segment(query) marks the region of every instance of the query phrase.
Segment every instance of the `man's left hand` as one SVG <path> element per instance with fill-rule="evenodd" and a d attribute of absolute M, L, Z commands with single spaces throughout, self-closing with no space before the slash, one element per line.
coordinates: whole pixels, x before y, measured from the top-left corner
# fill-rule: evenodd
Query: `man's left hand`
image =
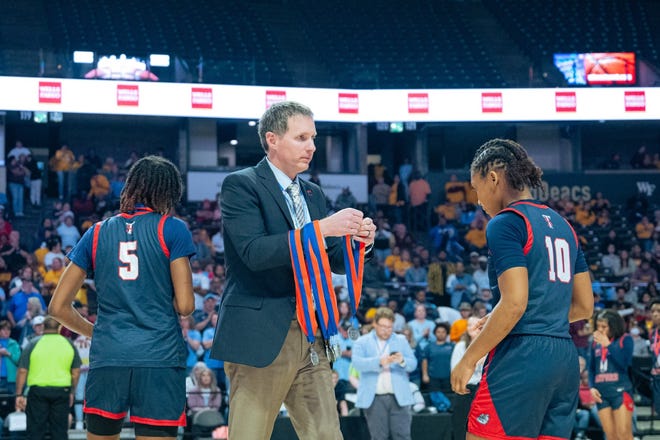
<path fill-rule="evenodd" d="M 353 235 L 353 239 L 359 242 L 363 242 L 368 246 L 374 243 L 375 238 L 376 226 L 371 218 L 365 216 L 362 220 L 360 227 L 357 234 Z"/>

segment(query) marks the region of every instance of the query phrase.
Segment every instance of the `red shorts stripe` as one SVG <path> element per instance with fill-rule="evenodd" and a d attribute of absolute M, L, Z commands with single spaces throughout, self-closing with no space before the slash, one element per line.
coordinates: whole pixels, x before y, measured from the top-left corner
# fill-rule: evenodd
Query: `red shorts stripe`
<path fill-rule="evenodd" d="M 133 416 L 130 417 L 130 421 L 135 423 L 139 423 L 148 425 L 159 426 L 186 426 L 186 416 L 184 411 L 178 420 L 162 420 Z"/>

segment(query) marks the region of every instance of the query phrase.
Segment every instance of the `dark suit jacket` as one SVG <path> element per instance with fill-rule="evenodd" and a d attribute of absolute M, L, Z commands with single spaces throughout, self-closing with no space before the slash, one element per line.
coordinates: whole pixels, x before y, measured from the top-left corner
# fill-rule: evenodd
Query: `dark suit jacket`
<path fill-rule="evenodd" d="M 295 227 L 281 188 L 265 158 L 255 166 L 232 173 L 224 179 L 221 192 L 222 198 L 221 202 L 227 281 L 220 308 L 219 317 L 211 354 L 213 358 L 258 367 L 264 367 L 272 363 L 280 351 L 292 321 L 295 317 L 295 288 L 288 242 L 288 232 Z M 327 214 L 325 197 L 318 185 L 300 179 L 301 191 L 305 199 L 312 220 L 324 218 Z M 326 237 L 328 255 L 333 273 L 344 273 L 344 264 L 340 238 Z"/>

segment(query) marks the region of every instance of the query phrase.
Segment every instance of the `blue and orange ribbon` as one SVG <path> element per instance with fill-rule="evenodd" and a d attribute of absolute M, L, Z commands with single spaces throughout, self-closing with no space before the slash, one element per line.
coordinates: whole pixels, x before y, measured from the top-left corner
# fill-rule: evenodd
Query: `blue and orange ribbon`
<path fill-rule="evenodd" d="M 344 236 L 344 255 L 345 267 L 347 275 L 347 283 L 349 302 L 352 318 L 352 325 L 356 330 L 359 326 L 356 316 L 361 298 L 363 278 L 364 268 L 365 244 L 361 242 L 354 242 L 350 236 Z"/>
<path fill-rule="evenodd" d="M 320 327 L 325 340 L 329 341 L 338 334 L 338 323 L 339 315 L 336 297 L 331 278 L 331 268 L 318 221 L 314 221 L 305 225 L 300 229 L 289 231 L 289 243 L 296 290 L 296 315 L 302 329 L 310 343 L 314 343 L 316 329 Z M 353 245 L 350 236 L 346 236 L 343 243 L 345 263 L 347 274 L 350 302 L 354 318 L 358 308 L 361 295 L 363 270 L 364 266 L 364 243 Z M 318 313 L 314 314 L 314 306 Z"/>

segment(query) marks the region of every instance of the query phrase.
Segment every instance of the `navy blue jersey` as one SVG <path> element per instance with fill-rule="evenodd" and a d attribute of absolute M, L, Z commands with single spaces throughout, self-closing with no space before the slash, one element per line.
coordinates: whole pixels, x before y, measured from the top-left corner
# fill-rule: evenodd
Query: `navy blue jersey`
<path fill-rule="evenodd" d="M 160 215 L 147 208 L 140 208 L 133 214 L 120 214 L 98 223 L 88 230 L 69 255 L 72 262 L 87 271 L 93 270 L 98 299 L 98 313 L 94 328 L 90 353 L 90 368 L 110 366 L 171 367 L 185 367 L 187 352 L 173 303 L 174 294 L 169 263 L 181 257 L 188 257 L 194 254 L 192 238 L 185 224 L 179 219 Z"/>
<path fill-rule="evenodd" d="M 607 348 L 603 348 L 600 344 L 593 343 L 589 369 L 589 377 L 591 386 L 599 390 L 603 396 L 610 396 L 625 391 L 632 392 L 632 385 L 628 371 L 632 364 L 634 345 L 631 335 L 625 334 L 618 339 L 611 342 Z"/>
<path fill-rule="evenodd" d="M 570 338 L 568 316 L 572 299 L 573 277 L 576 273 L 586 272 L 588 268 L 576 235 L 569 223 L 555 211 L 546 206 L 534 201 L 516 201 L 496 215 L 488 224 L 486 233 L 489 251 L 489 265 L 493 270 L 489 273 L 491 286 L 498 286 L 497 277 L 510 268 L 519 267 L 526 267 L 528 272 L 529 286 L 527 308 L 522 317 L 509 334 L 514 335 L 543 335 Z M 503 296 L 507 294 L 496 287 L 496 294 Z"/>

